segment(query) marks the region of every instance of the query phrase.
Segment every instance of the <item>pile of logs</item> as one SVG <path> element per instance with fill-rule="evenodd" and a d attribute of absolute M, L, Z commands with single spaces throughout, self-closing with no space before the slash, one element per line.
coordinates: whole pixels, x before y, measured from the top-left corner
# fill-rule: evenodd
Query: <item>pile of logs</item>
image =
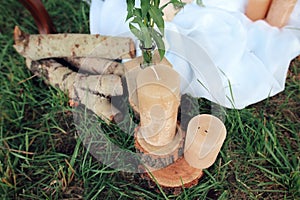
<path fill-rule="evenodd" d="M 26 65 L 31 72 L 40 77 L 44 78 L 45 82 L 65 92 L 69 96 L 71 106 L 82 104 L 106 121 L 112 121 L 120 113 L 111 103 L 110 98 L 113 96 L 119 96 L 123 94 L 123 87 L 121 78 L 124 74 L 124 65 L 120 62 L 122 59 L 135 58 L 135 45 L 132 39 L 123 37 L 113 37 L 85 34 L 44 34 L 30 35 L 23 32 L 17 27 L 15 27 L 14 34 L 14 39 L 15 43 L 14 47 L 19 54 L 26 58 Z"/>

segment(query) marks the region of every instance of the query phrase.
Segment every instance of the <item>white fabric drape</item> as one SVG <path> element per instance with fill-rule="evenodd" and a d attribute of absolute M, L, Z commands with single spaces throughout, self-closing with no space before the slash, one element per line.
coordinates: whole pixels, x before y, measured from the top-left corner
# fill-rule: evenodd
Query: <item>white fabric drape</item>
<path fill-rule="evenodd" d="M 284 90 L 286 75 L 291 60 L 300 54 L 300 1 L 298 1 L 287 26 L 280 29 L 271 26 L 262 20 L 253 22 L 244 15 L 247 0 L 203 0 L 205 7 L 200 7 L 196 3 L 188 4 L 179 12 L 171 22 L 166 22 L 166 36 L 167 50 L 166 57 L 172 64 L 174 68 L 181 76 L 181 92 L 190 94 L 196 97 L 202 97 L 226 107 L 240 109 L 275 95 Z M 92 0 L 90 10 L 90 30 L 92 34 L 98 33 L 104 35 L 133 37 L 128 28 L 128 22 L 125 22 L 127 9 L 125 0 Z"/>

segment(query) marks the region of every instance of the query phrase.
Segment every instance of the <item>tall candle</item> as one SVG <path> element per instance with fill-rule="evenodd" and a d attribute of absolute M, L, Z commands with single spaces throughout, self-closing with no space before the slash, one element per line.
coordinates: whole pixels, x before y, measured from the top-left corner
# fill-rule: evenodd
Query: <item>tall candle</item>
<path fill-rule="evenodd" d="M 270 5 L 272 0 L 249 0 L 246 9 L 246 14 L 251 20 L 255 21 L 260 19 L 264 19 L 266 16 Z"/>
<path fill-rule="evenodd" d="M 140 116 L 141 127 L 140 127 L 138 135 L 142 137 L 145 141 L 154 146 L 163 146 L 169 143 L 173 140 L 176 131 L 177 117 L 178 107 L 180 103 L 180 77 L 176 71 L 169 67 L 162 65 L 155 65 L 140 71 L 137 77 L 137 92 Z"/>
<path fill-rule="evenodd" d="M 134 111 L 139 112 L 138 109 L 137 90 L 136 80 L 138 73 L 142 70 L 140 66 L 143 61 L 143 59 L 142 55 L 124 63 L 125 73 L 126 80 L 128 92 L 128 100 L 131 106 L 133 107 Z M 159 53 L 156 49 L 154 52 L 153 59 L 153 63 L 156 64 L 164 65 L 170 67 L 172 67 L 171 63 L 164 57 L 161 61 L 159 54 Z"/>
<path fill-rule="evenodd" d="M 293 10 L 297 2 L 297 0 L 273 0 L 272 5 L 271 3 L 270 9 L 267 15 L 266 21 L 271 25 L 273 26 L 282 27 L 286 25 Z"/>

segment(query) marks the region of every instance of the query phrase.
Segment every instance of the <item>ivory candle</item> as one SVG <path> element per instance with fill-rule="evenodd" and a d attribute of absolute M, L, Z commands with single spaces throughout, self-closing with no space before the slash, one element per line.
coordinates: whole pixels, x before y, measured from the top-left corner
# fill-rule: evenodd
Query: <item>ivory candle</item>
<path fill-rule="evenodd" d="M 169 143 L 173 140 L 176 131 L 177 117 L 178 107 L 180 103 L 180 76 L 176 71 L 169 67 L 162 65 L 155 65 L 142 70 L 141 70 L 137 76 L 137 92 L 140 116 L 141 126 L 139 130 L 139 137 L 143 137 L 145 141 L 154 146 L 163 146 Z"/>
<path fill-rule="evenodd" d="M 293 10 L 297 2 L 297 0 L 273 0 L 272 4 L 271 4 L 269 12 L 268 12 L 266 20 L 270 25 L 280 27 L 280 28 L 286 25 Z"/>
<path fill-rule="evenodd" d="M 272 0 L 249 0 L 246 9 L 246 14 L 251 20 L 255 21 L 260 19 L 264 19 L 266 16 L 270 5 Z"/>
<path fill-rule="evenodd" d="M 204 169 L 210 167 L 215 161 L 224 141 L 226 137 L 226 130 L 225 126 L 221 120 L 211 115 L 206 114 L 202 114 L 194 117 L 190 121 L 188 125 L 186 136 L 184 151 L 184 159 L 188 162 L 190 166 L 200 169 Z"/>
<path fill-rule="evenodd" d="M 143 61 L 143 58 L 144 57 L 140 56 L 124 63 L 125 72 L 125 76 L 127 85 L 128 93 L 128 100 L 131 106 L 135 112 L 139 112 L 138 106 L 137 91 L 136 79 L 139 72 L 142 70 L 140 66 Z M 171 68 L 172 67 L 171 63 L 164 57 L 161 61 L 159 54 L 160 53 L 156 50 L 155 49 L 153 59 L 153 63 L 156 64 L 164 65 Z"/>

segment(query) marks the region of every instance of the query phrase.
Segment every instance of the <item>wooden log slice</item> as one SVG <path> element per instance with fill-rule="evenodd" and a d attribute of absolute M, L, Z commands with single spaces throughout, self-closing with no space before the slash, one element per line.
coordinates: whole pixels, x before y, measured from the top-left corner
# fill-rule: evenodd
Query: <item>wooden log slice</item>
<path fill-rule="evenodd" d="M 158 184 L 163 187 L 170 188 L 189 188 L 198 184 L 199 179 L 203 176 L 203 171 L 200 169 L 194 168 L 189 165 L 184 158 L 183 156 L 182 158 L 178 160 L 174 163 L 164 168 L 155 171 L 151 171 L 147 172 L 147 174 L 152 180 Z"/>
<path fill-rule="evenodd" d="M 135 147 L 137 151 L 137 152 L 142 153 L 142 158 L 141 158 L 143 163 L 146 167 L 147 168 L 151 170 L 155 170 L 163 168 L 168 166 L 172 164 L 182 157 L 183 155 L 185 132 L 184 133 L 178 125 L 177 130 L 177 132 L 175 136 L 173 141 L 172 141 L 168 144 L 164 146 L 154 146 L 148 143 L 140 136 L 139 135 L 139 127 L 136 128 L 135 133 L 134 140 L 135 138 Z"/>

